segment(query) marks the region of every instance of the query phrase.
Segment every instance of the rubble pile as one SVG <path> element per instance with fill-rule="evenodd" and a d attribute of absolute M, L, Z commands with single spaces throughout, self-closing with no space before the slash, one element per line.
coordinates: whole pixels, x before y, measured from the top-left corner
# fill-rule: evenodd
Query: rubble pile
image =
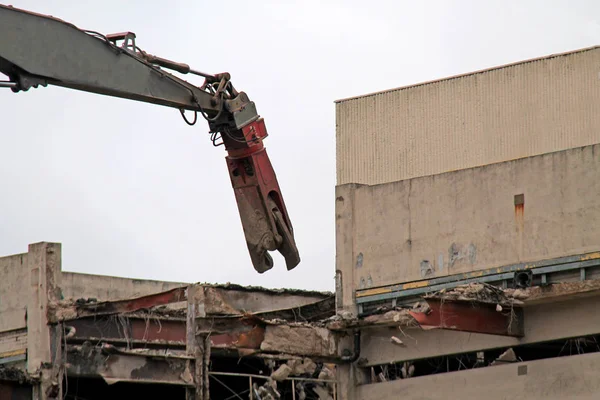
<path fill-rule="evenodd" d="M 414 318 L 410 313 L 409 309 L 399 308 L 395 308 L 382 314 L 377 314 L 365 317 L 363 322 L 366 324 L 381 324 L 387 321 L 391 322 L 394 325 L 405 327 L 416 326 L 418 325 Z"/>
<path fill-rule="evenodd" d="M 20 384 L 24 384 L 26 383 L 30 384 L 36 382 L 36 377 L 29 375 L 27 372 L 20 368 L 15 367 L 11 367 L 4 365 L 0 365 L 0 381 L 17 382 Z"/>
<path fill-rule="evenodd" d="M 260 386 L 255 383 L 253 385 L 254 396 L 262 400 L 272 400 L 281 399 L 281 394 L 277 390 L 277 382 L 272 379 L 268 379 L 264 384 Z"/>

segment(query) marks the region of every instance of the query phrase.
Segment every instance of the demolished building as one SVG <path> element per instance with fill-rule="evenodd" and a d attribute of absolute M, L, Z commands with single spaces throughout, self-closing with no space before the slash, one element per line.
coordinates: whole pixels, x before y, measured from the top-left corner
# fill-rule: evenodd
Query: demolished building
<path fill-rule="evenodd" d="M 600 97 L 598 71 L 600 48 L 590 48 L 336 102 L 337 138 L 336 235 L 335 293 L 220 285 L 141 281 L 62 272 L 60 243 L 31 244 L 27 253 L 0 258 L 0 399 L 63 399 L 91 400 L 108 398 L 265 399 L 431 399 L 464 398 L 593 399 L 600 393 L 600 323 L 595 317 L 600 291 Z"/>
<path fill-rule="evenodd" d="M 61 245 L 57 243 L 30 244 L 28 253 L 0 258 L 0 272 L 3 276 L 0 310 L 0 399 L 76 399 L 87 400 L 131 397 L 209 399 L 240 398 L 270 399 L 290 398 L 291 391 L 305 398 L 336 398 L 335 361 L 345 339 L 332 336 L 325 323 L 336 320 L 334 294 L 295 290 L 278 290 L 232 285 L 191 284 L 145 281 L 69 273 L 61 271 Z"/>

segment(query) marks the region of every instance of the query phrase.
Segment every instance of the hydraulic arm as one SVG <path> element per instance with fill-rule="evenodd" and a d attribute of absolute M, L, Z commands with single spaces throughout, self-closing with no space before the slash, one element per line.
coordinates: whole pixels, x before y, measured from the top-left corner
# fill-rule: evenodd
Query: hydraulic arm
<path fill-rule="evenodd" d="M 300 258 L 294 239 L 293 230 L 274 171 L 263 143 L 267 133 L 264 121 L 258 114 L 255 105 L 244 92 L 238 92 L 231 82 L 229 73 L 209 74 L 192 69 L 186 64 L 178 63 L 146 53 L 136 45 L 136 35 L 130 32 L 107 35 L 79 29 L 73 25 L 53 17 L 37 14 L 0 4 L 0 72 L 8 77 L 8 81 L 0 81 L 0 87 L 9 88 L 16 93 L 43 86 L 52 85 L 177 108 L 189 125 L 195 125 L 198 113 L 207 121 L 214 146 L 223 145 L 227 153 L 226 162 L 236 199 L 248 249 L 255 269 L 261 274 L 273 267 L 273 260 L 268 252 L 277 250 L 284 256 L 288 271 L 298 265 Z M 166 71 L 166 69 L 185 74 L 194 74 L 204 78 L 203 86 L 198 87 Z"/>

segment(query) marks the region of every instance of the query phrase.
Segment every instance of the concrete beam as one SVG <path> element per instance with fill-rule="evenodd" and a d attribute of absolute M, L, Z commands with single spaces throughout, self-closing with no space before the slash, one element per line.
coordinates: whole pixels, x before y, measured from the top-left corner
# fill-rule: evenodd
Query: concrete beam
<path fill-rule="evenodd" d="M 333 298 L 333 294 L 307 291 L 293 290 L 276 290 L 252 287 L 246 287 L 235 285 L 212 286 L 208 285 L 200 285 L 203 289 L 206 305 L 206 315 L 243 315 L 248 313 L 257 314 L 269 313 L 280 310 L 288 310 L 310 305 L 320 302 L 329 298 Z"/>
<path fill-rule="evenodd" d="M 540 304 L 524 308 L 524 316 L 525 324 L 522 338 L 435 329 L 431 330 L 425 330 L 418 328 L 403 328 L 392 327 L 363 331 L 361 358 L 365 366 L 369 366 L 469 352 L 528 344 L 596 334 L 600 334 L 600 319 L 589 317 L 597 314 L 597 303 L 599 296 L 552 302 L 551 304 Z M 390 336 L 398 336 L 405 344 L 401 347 L 390 342 Z"/>
<path fill-rule="evenodd" d="M 103 378 L 107 383 L 125 382 L 163 384 L 193 386 L 193 378 L 188 366 L 188 358 L 179 356 L 160 357 L 153 354 L 149 356 L 118 351 L 111 346 L 99 348 L 88 345 L 69 346 L 66 352 L 67 358 L 67 373 L 69 377 Z"/>
<path fill-rule="evenodd" d="M 552 400 L 556 399 L 587 400 L 597 399 L 600 391 L 600 381 L 597 377 L 600 372 L 600 353 L 570 356 L 453 372 L 358 386 L 354 391 L 355 397 L 350 400 L 367 400 L 376 399 L 383 400 L 400 398 L 404 400 L 419 399 L 437 400 L 456 399 L 474 399 L 499 400 L 523 398 L 530 400 Z"/>
<path fill-rule="evenodd" d="M 312 356 L 330 359 L 337 357 L 338 344 L 344 339 L 344 333 L 334 333 L 326 328 L 308 325 L 270 325 L 257 318 L 249 317 L 243 320 L 235 318 L 196 318 L 194 325 L 190 324 L 186 327 L 186 321 L 181 320 L 121 316 L 100 316 L 81 318 L 66 322 L 67 329 L 74 328 L 68 340 L 69 343 L 82 343 L 86 341 L 100 341 L 117 344 L 126 343 L 183 348 L 188 341 L 190 327 L 198 338 L 208 336 L 210 347 L 216 351 L 232 350 L 244 355 L 258 354 L 264 352 L 272 354 L 279 353 L 301 356 Z M 188 308 L 189 315 L 197 314 L 197 308 Z"/>

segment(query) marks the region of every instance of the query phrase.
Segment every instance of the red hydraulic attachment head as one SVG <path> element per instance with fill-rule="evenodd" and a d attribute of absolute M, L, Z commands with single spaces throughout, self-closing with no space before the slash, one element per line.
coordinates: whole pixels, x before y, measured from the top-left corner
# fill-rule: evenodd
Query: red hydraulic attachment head
<path fill-rule="evenodd" d="M 255 270 L 262 274 L 273 267 L 273 260 L 268 251 L 278 250 L 286 260 L 287 269 L 291 270 L 299 264 L 300 258 L 293 234 L 293 230 L 274 171 L 262 141 L 267 135 L 264 119 L 260 118 L 243 127 L 233 134 L 223 134 L 222 139 L 228 154 L 226 160 L 239 211 L 248 248 Z"/>

